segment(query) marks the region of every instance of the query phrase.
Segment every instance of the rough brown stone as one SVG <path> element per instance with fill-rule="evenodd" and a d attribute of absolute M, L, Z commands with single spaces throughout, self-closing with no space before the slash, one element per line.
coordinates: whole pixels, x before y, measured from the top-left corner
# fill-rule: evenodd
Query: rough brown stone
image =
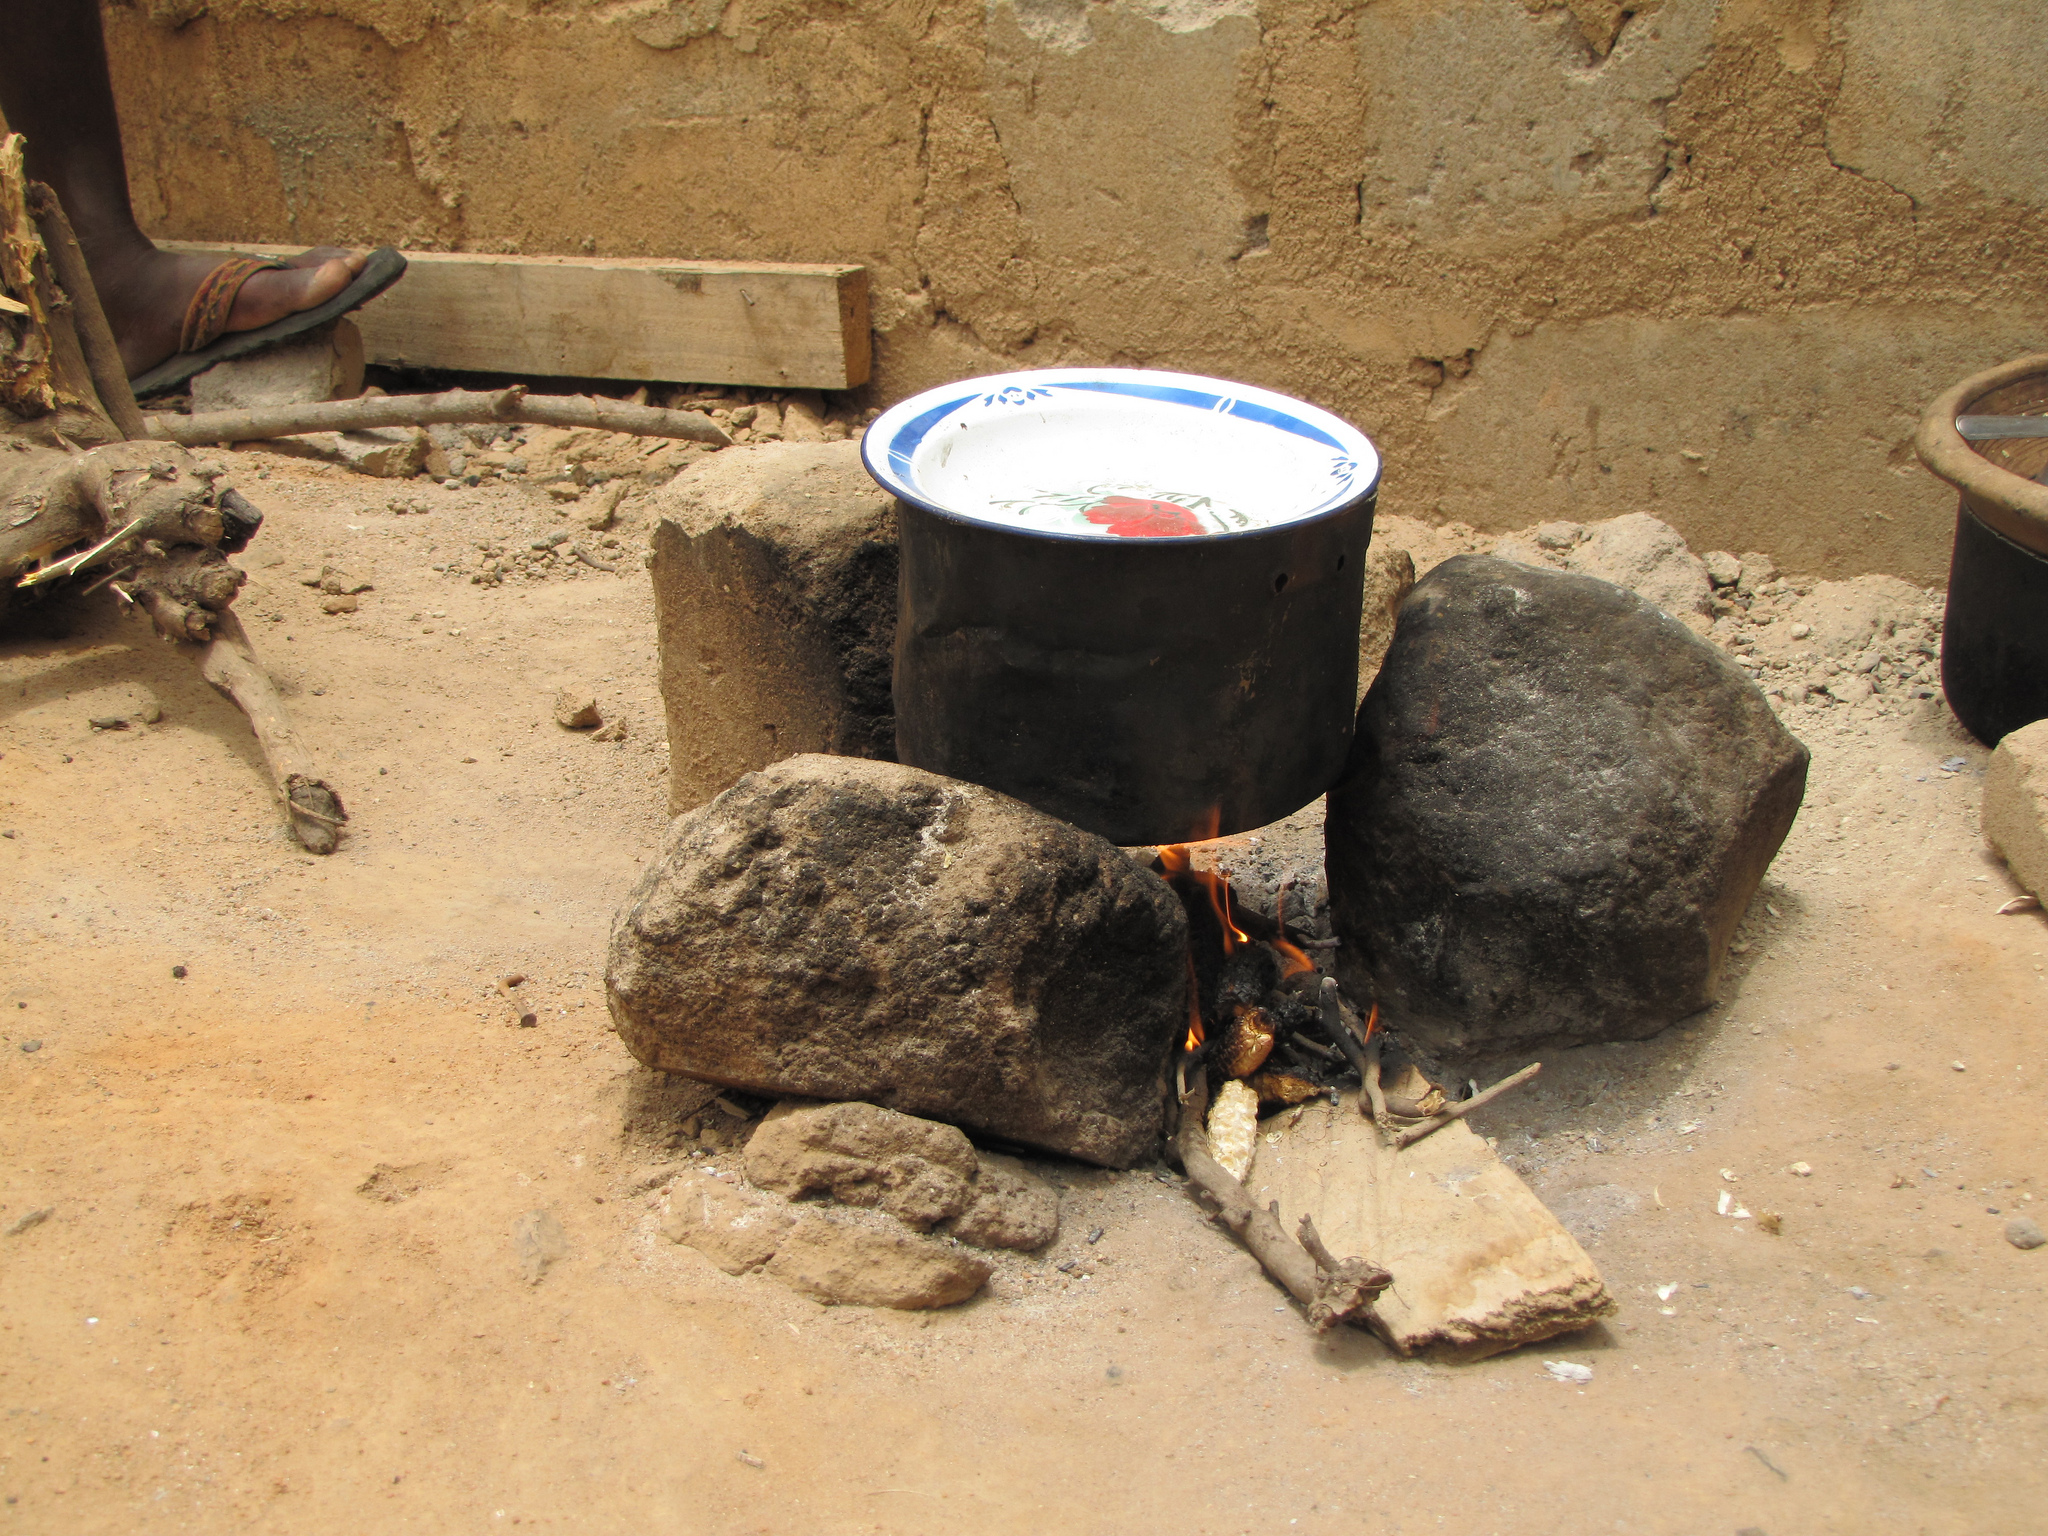
<path fill-rule="evenodd" d="M 783 1203 L 704 1174 L 686 1175 L 671 1186 L 669 1214 L 661 1230 L 672 1241 L 698 1249 L 728 1273 L 739 1274 L 762 1266 L 774 1255 L 797 1218 Z"/>
<path fill-rule="evenodd" d="M 785 1103 L 773 1109 L 751 1136 L 745 1151 L 746 1176 L 754 1185 L 792 1197 L 824 1192 L 845 1205 L 876 1206 L 921 1232 L 968 1209 L 977 1171 L 974 1148 L 958 1128 L 864 1103 L 816 1105 Z"/>
<path fill-rule="evenodd" d="M 430 442 L 419 428 L 372 428 L 353 431 L 308 433 L 265 440 L 262 445 L 266 451 L 334 464 L 376 478 L 407 478 L 417 473 L 424 465 Z"/>
<path fill-rule="evenodd" d="M 868 1101 L 1111 1166 L 1128 1166 L 1152 1154 L 1160 1132 L 1168 1050 L 1185 1016 L 1185 915 L 1166 884 L 1111 845 L 999 794 L 897 764 L 804 755 L 747 776 L 716 800 L 674 821 L 661 854 L 630 895 L 612 927 L 607 997 L 618 1032 L 643 1064 L 778 1097 Z"/>
<path fill-rule="evenodd" d="M 670 809 L 677 812 L 705 803 L 744 773 L 798 752 L 816 751 L 888 759 L 894 756 L 894 718 L 890 692 L 897 570 L 894 503 L 861 469 L 857 443 L 784 443 L 717 453 L 677 479 L 658 496 L 651 571 L 657 606 L 661 678 L 671 746 Z"/>
<path fill-rule="evenodd" d="M 554 703 L 554 714 L 557 724 L 566 730 L 590 730 L 600 725 L 602 717 L 594 696 L 584 691 L 564 688 L 557 693 Z"/>
<path fill-rule="evenodd" d="M 1665 612 L 1688 622 L 1712 612 L 1712 585 L 1706 565 L 1690 551 L 1677 529 L 1647 514 L 1635 513 L 1591 525 L 1586 539 L 1566 555 L 1567 568 L 1626 587 Z"/>
<path fill-rule="evenodd" d="M 931 1238 L 820 1212 L 806 1213 L 786 1235 L 764 1271 L 797 1290 L 829 1302 L 918 1310 L 954 1305 L 976 1294 L 993 1270 L 988 1261 Z"/>
<path fill-rule="evenodd" d="M 2048 719 L 2006 734 L 1993 753 L 1986 771 L 1982 817 L 1984 836 L 2005 860 L 2015 880 L 2027 891 L 2048 900 Z"/>
<path fill-rule="evenodd" d="M 978 1247 L 1031 1251 L 1042 1247 L 1058 1234 L 1059 1204 L 1057 1193 L 1013 1159 L 985 1153 L 980 1155 L 978 1176 L 972 1192 L 972 1202 L 946 1229 L 956 1238 Z"/>

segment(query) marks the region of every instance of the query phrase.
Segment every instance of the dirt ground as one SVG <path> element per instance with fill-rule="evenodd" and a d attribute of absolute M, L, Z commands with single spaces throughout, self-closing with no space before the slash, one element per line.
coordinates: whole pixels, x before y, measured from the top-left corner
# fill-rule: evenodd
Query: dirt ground
<path fill-rule="evenodd" d="M 1815 756 L 1808 802 L 1752 913 L 1722 1004 L 1651 1043 L 1550 1053 L 1540 1082 L 1475 1121 L 1588 1245 L 1621 1305 L 1608 1325 L 1474 1365 L 1400 1360 L 1357 1332 L 1320 1339 L 1165 1173 L 1037 1164 L 1064 1189 L 1063 1234 L 1045 1255 L 1003 1267 L 985 1297 L 938 1315 L 827 1309 L 661 1239 L 647 1151 L 626 1134 L 638 1071 L 607 1025 L 600 976 L 608 920 L 663 828 L 664 755 L 641 513 L 628 515 L 621 568 L 485 587 L 431 566 L 569 526 L 535 489 L 387 484 L 256 453 L 232 455 L 238 482 L 270 512 L 238 607 L 355 818 L 337 854 L 317 860 L 287 841 L 244 724 L 183 656 L 94 598 L 71 612 L 69 634 L 0 646 L 0 1531 L 929 1532 L 1990 1533 L 2043 1528 L 2048 1250 L 2018 1251 L 2002 1231 L 2041 1186 L 2048 923 L 1994 912 L 2015 890 L 1976 832 L 1983 752 L 1932 702 L 1786 707 Z M 624 742 L 595 742 L 551 722 L 554 689 L 576 681 L 631 724 Z M 569 1249 L 537 1285 L 521 1280 L 512 1229 L 536 1208 L 560 1219 Z M 328 616 L 296 573 L 327 562 L 374 582 L 355 615 Z M 1723 1189 L 1783 1230 L 1715 1214 Z M 1592 1365 L 1586 1386 L 1551 1380 L 1544 1359 Z M 90 717 L 150 713 L 158 722 L 96 731 Z M 716 1115 L 700 1163 L 726 1156 Z"/>

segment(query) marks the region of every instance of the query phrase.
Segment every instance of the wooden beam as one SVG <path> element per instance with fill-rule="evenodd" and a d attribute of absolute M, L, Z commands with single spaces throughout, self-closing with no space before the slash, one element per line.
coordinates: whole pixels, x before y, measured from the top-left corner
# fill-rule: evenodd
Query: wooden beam
<path fill-rule="evenodd" d="M 490 373 L 839 390 L 866 383 L 871 365 L 866 268 L 857 265 L 740 263 L 406 252 L 410 267 L 404 279 L 355 314 L 369 361 L 387 365 Z M 160 241 L 165 249 L 293 255 L 297 247 Z"/>

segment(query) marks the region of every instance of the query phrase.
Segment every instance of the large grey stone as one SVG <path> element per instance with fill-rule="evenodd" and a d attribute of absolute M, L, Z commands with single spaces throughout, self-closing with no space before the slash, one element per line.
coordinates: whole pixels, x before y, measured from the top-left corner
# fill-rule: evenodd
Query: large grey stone
<path fill-rule="evenodd" d="M 1737 923 L 1792 822 L 1802 797 L 1809 753 L 1778 722 L 1760 692 L 1721 651 L 1637 596 L 1603 580 L 1468 555 L 1437 566 L 1412 592 L 1378 681 L 1363 706 L 1351 759 L 1328 804 L 1327 859 L 1340 971 L 1350 985 L 1374 990 L 1393 1023 L 1429 1049 L 1457 1055 L 1537 1044 L 1645 1037 L 1710 1002 Z"/>
<path fill-rule="evenodd" d="M 614 922 L 607 971 L 607 995 L 618 1032 L 643 1064 L 764 1094 L 830 1100 L 860 1099 L 1114 1167 L 1149 1157 L 1160 1135 L 1167 1053 L 1185 1016 L 1186 916 L 1165 883 L 1107 842 L 996 793 L 897 764 L 807 754 L 748 775 L 711 803 L 682 816 Z"/>
<path fill-rule="evenodd" d="M 895 727 L 891 691 L 897 568 L 894 501 L 865 474 L 854 442 L 778 444 L 722 450 L 677 479 L 659 495 L 650 566 L 657 607 L 661 686 L 669 724 L 671 812 L 702 805 L 746 772 L 804 751 L 893 759 Z"/>

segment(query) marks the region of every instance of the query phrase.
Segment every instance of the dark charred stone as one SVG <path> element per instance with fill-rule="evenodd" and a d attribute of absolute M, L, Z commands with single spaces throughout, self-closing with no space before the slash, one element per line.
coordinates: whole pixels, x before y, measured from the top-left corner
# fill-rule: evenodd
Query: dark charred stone
<path fill-rule="evenodd" d="M 1167 885 L 1113 845 L 996 793 L 897 764 L 804 755 L 747 775 L 711 803 L 676 819 L 660 858 L 638 884 L 614 924 L 606 981 L 616 1029 L 644 1065 L 765 1094 L 872 1103 L 1109 1166 L 1128 1166 L 1152 1155 L 1161 1132 L 1168 1056 L 1186 1023 L 1186 917 Z"/>
<path fill-rule="evenodd" d="M 1798 811 L 1809 757 L 1748 678 L 1719 650 L 1635 595 L 1606 581 L 1468 555 L 1447 561 L 1421 580 L 1404 605 L 1386 662 L 1364 703 L 1346 775 L 1330 795 L 1326 837 L 1339 975 L 1354 996 L 1377 996 L 1391 1024 L 1423 1050 L 1459 1057 L 1535 1045 L 1646 1037 L 1711 1002 L 1735 928 Z"/>

